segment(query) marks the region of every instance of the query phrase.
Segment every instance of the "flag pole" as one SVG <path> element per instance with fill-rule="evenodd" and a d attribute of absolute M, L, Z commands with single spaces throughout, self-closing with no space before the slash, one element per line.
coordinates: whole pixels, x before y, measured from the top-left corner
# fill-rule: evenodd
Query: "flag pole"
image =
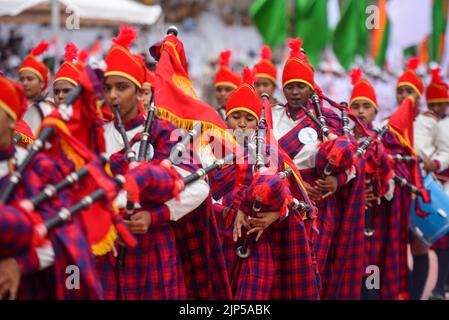
<path fill-rule="evenodd" d="M 56 74 L 60 64 L 59 48 L 60 14 L 60 9 L 59 0 L 52 0 L 51 3 L 52 28 L 52 35 L 54 40 L 55 52 L 54 60 L 53 73 Z"/>

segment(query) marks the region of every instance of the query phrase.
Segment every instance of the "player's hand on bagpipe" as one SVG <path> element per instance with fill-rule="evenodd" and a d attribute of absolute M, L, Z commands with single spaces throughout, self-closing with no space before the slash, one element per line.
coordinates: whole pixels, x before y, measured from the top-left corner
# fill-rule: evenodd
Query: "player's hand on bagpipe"
<path fill-rule="evenodd" d="M 319 200 L 320 200 L 321 196 L 319 191 L 306 182 L 304 182 L 305 187 L 308 195 L 310 199 L 311 200 L 315 202 Z"/>
<path fill-rule="evenodd" d="M 316 180 L 317 189 L 322 192 L 328 192 L 322 196 L 322 199 L 324 199 L 331 195 L 335 193 L 338 187 L 338 183 L 336 178 L 333 176 L 327 176 L 323 179 L 320 179 Z"/>
<path fill-rule="evenodd" d="M 7 297 L 11 300 L 15 300 L 16 298 L 20 283 L 22 272 L 21 268 L 17 262 L 14 258 L 7 258 L 0 261 L 0 301 Z"/>
<path fill-rule="evenodd" d="M 329 133 L 329 135 L 328 136 L 324 136 L 323 134 L 323 142 L 332 141 L 338 138 L 338 136 L 333 133 Z"/>
<path fill-rule="evenodd" d="M 423 160 L 423 167 L 425 171 L 430 172 L 435 172 L 437 170 L 437 166 L 436 162 L 429 158 L 427 158 Z"/>
<path fill-rule="evenodd" d="M 250 217 L 248 218 L 251 228 L 248 232 L 247 235 L 257 232 L 256 241 L 257 242 L 263 233 L 265 229 L 266 229 L 272 224 L 279 219 L 280 215 L 280 211 L 276 211 L 274 212 L 267 212 L 259 213 L 258 212 L 257 217 Z"/>
<path fill-rule="evenodd" d="M 149 212 L 147 211 L 139 211 L 131 216 L 129 220 L 125 220 L 124 222 L 130 232 L 134 234 L 146 234 L 151 224 L 151 216 Z"/>
<path fill-rule="evenodd" d="M 242 237 L 242 227 L 245 227 L 246 229 L 250 229 L 250 224 L 248 218 L 248 216 L 240 210 L 238 210 L 237 215 L 235 219 L 233 230 L 233 241 L 237 243 L 238 239 Z"/>

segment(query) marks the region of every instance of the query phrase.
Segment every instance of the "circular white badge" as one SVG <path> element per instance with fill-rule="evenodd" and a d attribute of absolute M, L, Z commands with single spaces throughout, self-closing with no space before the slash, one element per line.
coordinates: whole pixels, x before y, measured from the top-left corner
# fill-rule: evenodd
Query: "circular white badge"
<path fill-rule="evenodd" d="M 148 144 L 146 159 L 151 160 L 154 156 L 154 149 L 151 143 Z M 135 153 L 137 158 L 139 153 L 141 141 L 138 142 L 133 144 L 131 148 Z"/>
<path fill-rule="evenodd" d="M 315 143 L 318 139 L 318 135 L 316 131 L 312 128 L 308 127 L 300 130 L 300 131 L 298 134 L 298 138 L 300 141 L 302 143 L 306 145 Z"/>

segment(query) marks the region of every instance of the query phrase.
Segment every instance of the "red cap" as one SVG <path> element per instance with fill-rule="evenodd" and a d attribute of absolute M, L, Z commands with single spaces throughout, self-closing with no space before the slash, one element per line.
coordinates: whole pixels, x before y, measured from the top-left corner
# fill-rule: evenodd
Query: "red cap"
<path fill-rule="evenodd" d="M 225 50 L 220 53 L 220 57 L 219 62 L 220 67 L 216 74 L 215 81 L 215 87 L 222 85 L 228 86 L 236 88 L 241 84 L 241 80 L 238 73 L 234 72 L 230 69 L 229 64 L 232 53 L 230 50 Z"/>
<path fill-rule="evenodd" d="M 143 86 L 153 87 L 151 86 L 153 85 L 155 78 L 154 73 L 149 70 L 149 69 L 145 67 L 146 73 L 145 78 L 145 82 L 144 80 Z"/>
<path fill-rule="evenodd" d="M 436 103 L 449 102 L 449 94 L 448 92 L 449 88 L 448 84 L 444 82 L 441 78 L 440 73 L 440 68 L 436 68 L 431 70 L 432 79 L 431 82 L 426 89 L 426 100 L 427 104 Z"/>
<path fill-rule="evenodd" d="M 253 115 L 259 121 L 260 116 L 262 108 L 262 101 L 253 86 L 254 80 L 254 74 L 247 66 L 243 71 L 243 83 L 236 88 L 230 95 L 228 101 L 226 105 L 226 118 L 233 112 L 238 111 L 245 111 Z"/>
<path fill-rule="evenodd" d="M 132 82 L 140 88 L 145 80 L 145 68 L 143 62 L 143 58 L 139 56 L 131 54 L 129 50 L 131 45 L 137 37 L 137 34 L 135 30 L 127 25 L 122 25 L 118 37 L 113 39 L 114 44 L 112 46 L 109 50 L 105 58 L 107 66 L 105 73 L 105 77 L 116 75 L 124 77 Z"/>
<path fill-rule="evenodd" d="M 76 86 L 78 85 L 78 79 L 82 68 L 80 64 L 74 63 L 73 61 L 78 58 L 78 48 L 71 42 L 66 45 L 65 49 L 64 62 L 56 73 L 54 82 L 61 80 L 65 80 L 71 83 Z"/>
<path fill-rule="evenodd" d="M 376 94 L 374 89 L 368 80 L 362 79 L 363 73 L 362 69 L 357 68 L 352 70 L 350 74 L 351 80 L 352 78 L 353 89 L 349 105 L 351 105 L 354 101 L 361 100 L 367 100 L 372 103 L 372 104 L 377 110 L 378 106 Z"/>
<path fill-rule="evenodd" d="M 4 110 L 10 117 L 16 121 L 21 118 L 26 108 L 26 102 L 23 90 L 19 84 L 14 82 L 10 80 L 4 76 L 0 75 L 0 108 Z"/>
<path fill-rule="evenodd" d="M 266 45 L 265 44 L 262 48 L 260 53 L 261 59 L 255 66 L 256 73 L 255 77 L 258 78 L 265 78 L 270 80 L 276 83 L 277 73 L 276 67 L 274 65 L 271 60 L 272 58 L 272 53 L 270 47 Z"/>
<path fill-rule="evenodd" d="M 304 83 L 313 89 L 314 85 L 314 71 L 311 65 L 309 64 L 307 56 L 301 51 L 302 41 L 300 38 L 290 40 L 289 44 L 288 44 L 291 50 L 290 55 L 284 67 L 282 78 L 282 84 L 284 88 L 288 83 L 296 82 L 300 82 Z"/>
<path fill-rule="evenodd" d="M 27 70 L 33 72 L 40 79 L 45 82 L 45 88 L 48 83 L 48 69 L 45 64 L 37 59 L 38 56 L 45 52 L 48 48 L 48 44 L 43 39 L 37 46 L 33 48 L 29 55 L 27 56 L 19 67 L 19 72 Z"/>
<path fill-rule="evenodd" d="M 402 86 L 406 86 L 406 85 L 411 87 L 421 96 L 423 92 L 424 89 L 422 81 L 416 73 L 416 70 L 419 65 L 420 61 L 418 57 L 414 57 L 410 59 L 409 60 L 406 65 L 407 66 L 407 70 L 399 77 L 397 84 L 397 88 L 401 87 Z"/>

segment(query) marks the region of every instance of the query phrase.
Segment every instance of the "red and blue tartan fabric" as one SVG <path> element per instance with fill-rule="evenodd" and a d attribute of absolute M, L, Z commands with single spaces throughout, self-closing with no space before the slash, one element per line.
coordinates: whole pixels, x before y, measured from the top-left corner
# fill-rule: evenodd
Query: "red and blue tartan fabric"
<path fill-rule="evenodd" d="M 33 225 L 31 220 L 20 210 L 14 207 L 5 205 L 0 205 L 0 259 L 18 255 L 30 248 L 33 231 Z"/>
<path fill-rule="evenodd" d="M 231 289 L 227 272 L 225 258 L 221 244 L 219 228 L 213 209 L 211 196 L 209 196 L 199 207 L 176 222 L 174 226 L 178 248 L 181 256 L 187 289 L 189 299 L 214 300 L 228 300 L 232 298 Z"/>
<path fill-rule="evenodd" d="M 202 205 L 175 223 L 171 222 L 169 208 L 163 203 L 173 196 L 173 176 L 157 168 L 151 173 L 155 175 L 153 182 L 157 184 L 152 188 L 148 187 L 139 195 L 143 208 L 149 211 L 153 221 L 147 234 L 138 236 L 139 246 L 135 249 L 127 250 L 125 265 L 126 273 L 115 274 L 115 258 L 111 257 L 101 263 L 103 284 L 107 282 L 106 299 L 116 299 L 116 277 L 120 277 L 123 299 L 231 299 L 230 286 L 226 275 L 224 258 L 221 249 L 218 231 L 210 200 L 204 201 Z M 164 120 L 156 119 L 152 127 L 150 142 L 154 148 L 155 154 L 153 159 L 157 161 L 167 159 L 176 141 L 171 141 L 171 134 L 175 127 L 171 123 Z M 111 157 L 112 164 L 111 168 L 117 173 L 125 173 L 128 169 L 128 165 L 122 151 Z M 192 172 L 198 168 L 192 164 L 185 164 L 180 167 Z M 138 142 L 140 137 L 138 133 L 131 141 L 131 145 Z M 145 278 L 152 283 L 141 282 L 140 278 Z M 139 176 L 138 171 L 133 171 Z"/>
<path fill-rule="evenodd" d="M 326 268 L 327 273 L 323 277 L 329 276 L 327 285 L 324 289 L 323 294 L 327 299 L 336 300 L 356 300 L 360 299 L 361 291 L 361 282 L 364 272 L 363 263 L 364 255 L 364 225 L 365 191 L 365 178 L 364 161 L 359 158 L 354 160 L 354 164 L 356 168 L 356 176 L 346 184 L 337 189 L 336 196 L 338 210 L 335 210 L 335 231 L 332 240 L 332 246 L 329 255 L 329 260 L 332 263 Z"/>
<path fill-rule="evenodd" d="M 306 230 L 299 212 L 291 211 L 287 217 L 274 223 L 266 230 L 257 243 L 253 239 L 249 241 L 250 256 L 246 259 L 239 259 L 236 254 L 236 249 L 241 243 L 242 239 L 237 243 L 233 242 L 232 237 L 233 218 L 229 216 L 235 214 L 236 210 L 243 209 L 248 215 L 252 206 L 252 194 L 251 189 L 257 184 L 252 184 L 254 177 L 251 165 L 243 164 L 238 166 L 229 166 L 209 176 L 212 191 L 215 199 L 223 198 L 222 202 L 225 207 L 232 208 L 232 210 L 224 210 L 229 214 L 225 217 L 220 217 L 224 253 L 226 258 L 228 271 L 233 291 L 233 298 L 239 300 L 264 299 L 318 299 L 319 295 L 316 271 L 313 266 L 312 257 Z M 278 198 L 289 194 L 289 190 L 281 189 L 274 192 L 267 205 L 263 210 L 280 209 L 285 199 Z M 260 182 L 275 186 L 279 183 L 277 175 L 271 176 L 260 176 Z M 284 170 L 284 162 L 278 161 L 278 169 Z M 243 237 L 247 234 L 243 231 Z"/>
<path fill-rule="evenodd" d="M 48 237 L 55 252 L 55 260 L 53 266 L 43 271 L 38 271 L 39 264 L 35 253 L 31 250 L 22 254 L 16 258 L 24 273 L 19 291 L 19 299 L 101 299 L 104 294 L 95 272 L 94 259 L 84 235 L 83 228 L 79 220 L 75 216 L 70 222 L 62 225 L 51 231 Z M 13 203 L 31 197 L 39 192 L 48 184 L 54 184 L 63 178 L 62 171 L 58 164 L 51 159 L 42 154 L 37 154 L 26 168 L 23 177 L 24 184 L 19 185 L 13 197 Z M 59 198 L 55 198 L 43 205 L 38 213 L 43 220 L 48 219 L 56 215 L 59 209 L 68 207 L 67 196 L 63 193 Z M 77 265 L 80 269 L 80 290 L 69 290 L 66 285 L 66 268 L 71 265 Z"/>
<path fill-rule="evenodd" d="M 317 154 L 315 164 L 318 169 L 325 168 L 328 162 L 334 163 L 334 168 L 331 174 L 332 175 L 343 172 L 351 168 L 353 164 L 353 156 L 355 149 L 354 145 L 349 138 L 343 135 L 332 141 L 328 141 L 320 143 L 320 152 Z"/>
<path fill-rule="evenodd" d="M 332 278 L 332 266 L 334 263 L 331 258 L 333 256 L 338 244 L 334 242 L 336 217 L 341 217 L 344 213 L 338 213 L 337 196 L 333 194 L 324 199 L 319 200 L 316 204 L 318 208 L 317 226 L 320 233 L 316 238 L 314 245 L 321 281 L 321 297 L 325 298 L 326 289 Z M 301 150 L 304 145 L 300 143 L 297 137 L 300 130 L 307 127 L 313 128 L 317 131 L 320 141 L 324 141 L 322 133 L 315 123 L 305 116 L 305 112 L 301 111 L 296 118 L 304 118 L 304 120 L 279 140 L 280 145 L 289 155 L 293 159 Z M 326 148 L 319 148 L 316 158 L 316 165 L 314 168 L 299 170 L 305 182 L 314 187 L 316 180 L 322 178 L 323 172 L 328 160 L 328 153 L 332 148 L 332 143 L 325 143 Z M 331 132 L 338 135 L 342 135 L 342 128 L 341 121 L 337 114 L 330 109 L 325 107 L 321 111 L 326 118 L 326 122 Z M 344 152 L 345 158 L 340 159 L 340 163 L 347 165 L 352 163 L 353 146 L 342 139 L 342 143 L 348 152 Z M 337 168 L 335 172 L 339 189 L 346 184 L 347 175 L 342 168 Z M 307 108 L 311 108 L 310 104 Z"/>
<path fill-rule="evenodd" d="M 392 201 L 383 200 L 379 209 L 382 213 L 374 216 L 382 217 L 385 214 L 389 228 L 382 228 L 383 231 L 388 230 L 388 251 L 385 256 L 386 273 L 381 281 L 389 285 L 385 288 L 386 292 L 382 294 L 393 299 L 403 299 L 408 297 L 408 277 L 407 254 L 407 246 L 409 239 L 410 212 L 412 196 L 410 191 L 396 184 Z M 403 145 L 398 137 L 392 131 L 387 131 L 382 141 L 386 151 L 389 155 L 400 154 L 408 154 L 409 151 Z M 404 178 L 408 181 L 413 181 L 411 168 L 405 162 L 393 162 L 393 171 L 399 176 Z M 375 225 L 379 222 L 374 221 Z"/>
<path fill-rule="evenodd" d="M 145 300 L 174 300 L 187 298 L 187 292 L 180 257 L 177 248 L 175 234 L 170 222 L 169 209 L 163 204 L 149 202 L 145 206 L 145 210 L 149 211 L 152 218 L 152 224 L 146 234 L 136 236 L 138 243 L 135 248 L 127 248 L 122 267 L 117 266 L 117 258 L 111 253 L 105 256 L 97 258 L 97 268 L 103 284 L 106 299 Z M 162 160 L 167 158 L 174 143 L 170 143 L 170 136 L 174 126 L 167 121 L 155 119 L 152 128 L 149 142 L 155 150 L 154 160 Z M 128 170 L 128 163 L 125 156 L 125 149 L 112 155 L 110 159 L 112 173 L 117 174 L 126 174 Z M 125 129 L 129 130 L 144 123 L 144 118 L 142 113 L 135 118 L 124 123 Z M 169 186 L 172 179 L 171 175 L 166 180 L 158 182 L 162 186 Z M 131 146 L 139 141 L 136 135 L 130 142 Z M 174 190 L 166 188 L 163 192 L 168 196 Z M 159 188 L 157 193 L 153 190 L 153 194 L 159 194 Z M 141 201 L 145 202 L 144 196 Z"/>
<path fill-rule="evenodd" d="M 374 212 L 373 221 L 373 225 L 375 230 L 373 236 L 365 238 L 365 247 L 364 262 L 365 268 L 370 265 L 374 265 L 378 266 L 381 274 L 380 293 L 380 299 L 385 300 L 394 300 L 399 299 L 400 289 L 399 283 L 400 277 L 399 275 L 400 265 L 399 259 L 400 255 L 399 249 L 400 245 L 399 233 L 400 235 L 400 212 L 393 212 L 394 208 L 393 203 L 386 200 L 383 196 L 388 190 L 389 186 L 389 182 L 392 177 L 393 171 L 393 165 L 382 143 L 378 141 L 367 149 L 365 155 L 367 172 L 372 175 L 372 184 L 377 186 L 378 194 L 381 198 L 381 204 L 372 203 Z M 400 195 L 397 192 L 395 196 Z"/>

